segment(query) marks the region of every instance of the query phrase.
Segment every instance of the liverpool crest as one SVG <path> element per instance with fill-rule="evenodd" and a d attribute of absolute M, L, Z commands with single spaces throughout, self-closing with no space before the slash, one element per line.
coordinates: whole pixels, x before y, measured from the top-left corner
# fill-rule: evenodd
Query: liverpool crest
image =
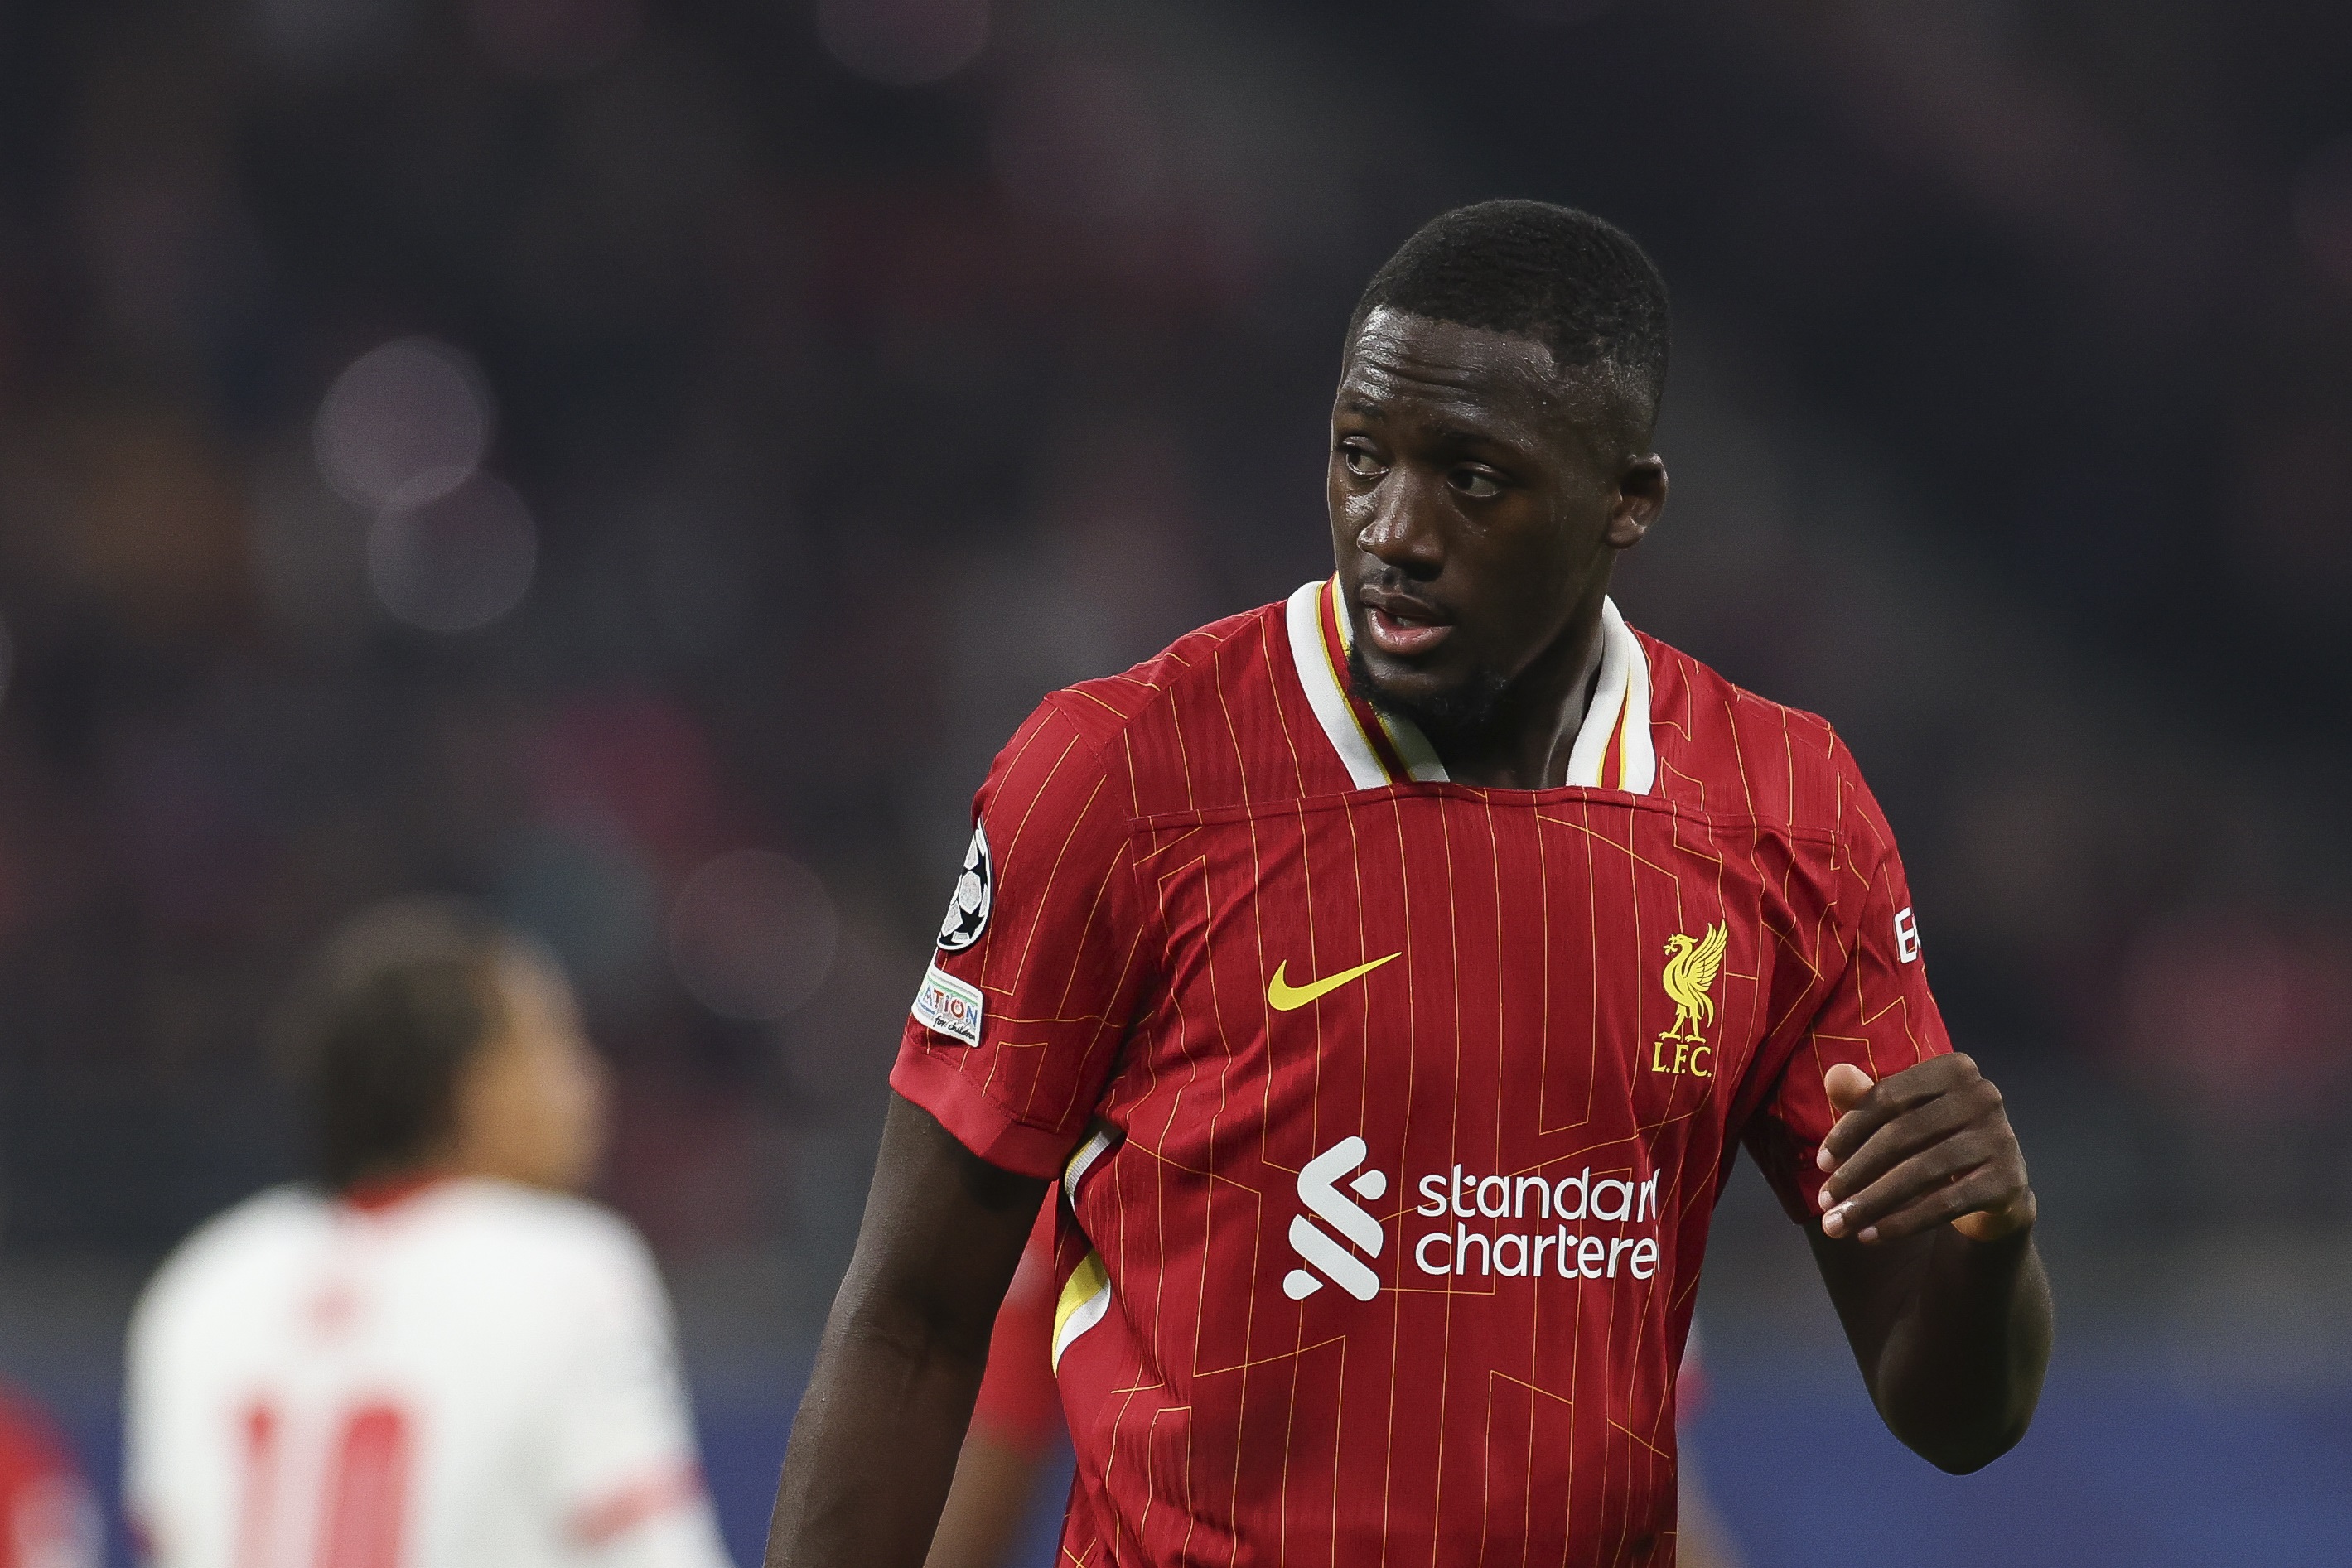
<path fill-rule="evenodd" d="M 1662 986 L 1676 1008 L 1673 1022 L 1654 1042 L 1652 1071 L 1676 1075 L 1710 1076 L 1712 1051 L 1701 1030 L 1714 1020 L 1715 1009 L 1710 992 L 1720 968 L 1728 936 L 1725 924 L 1714 923 L 1697 940 L 1684 933 L 1671 936 L 1664 946 L 1668 959 L 1660 977 Z M 1669 1061 L 1665 1048 L 1670 1042 L 1675 1047 Z"/>

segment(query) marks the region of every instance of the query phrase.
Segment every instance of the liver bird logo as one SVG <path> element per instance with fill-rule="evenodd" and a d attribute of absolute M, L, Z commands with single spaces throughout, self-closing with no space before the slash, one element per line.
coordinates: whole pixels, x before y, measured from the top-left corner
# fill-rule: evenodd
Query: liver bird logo
<path fill-rule="evenodd" d="M 1662 1039 L 1702 1042 L 1700 1026 L 1711 1023 L 1716 1010 L 1709 993 L 1720 967 L 1727 939 L 1725 924 L 1715 923 L 1696 942 L 1688 935 L 1675 934 L 1668 938 L 1664 948 L 1669 956 L 1661 977 L 1664 988 L 1676 1007 L 1675 1019 Z"/>

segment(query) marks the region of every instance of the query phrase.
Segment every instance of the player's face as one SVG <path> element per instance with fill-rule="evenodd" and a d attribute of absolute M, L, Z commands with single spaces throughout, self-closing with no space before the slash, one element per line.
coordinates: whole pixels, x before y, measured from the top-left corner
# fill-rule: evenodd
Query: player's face
<path fill-rule="evenodd" d="M 1656 457 L 1630 455 L 1600 413 L 1605 406 L 1589 384 L 1558 371 L 1549 348 L 1536 340 L 1381 309 L 1371 314 L 1349 346 L 1334 407 L 1327 492 L 1341 598 L 1351 619 L 1359 679 L 1370 676 L 1371 699 L 1413 716 L 1441 734 L 1466 735 L 1492 723 L 1514 695 L 1557 685 L 1563 694 L 1584 672 L 1615 553 L 1637 542 L 1663 503 L 1666 477 Z"/>
<path fill-rule="evenodd" d="M 490 1176 L 559 1191 L 577 1191 L 588 1182 L 601 1155 L 604 1127 L 604 1091 L 601 1062 L 586 1038 L 570 987 L 548 964 L 527 953 L 509 953 L 498 965 L 505 1028 L 477 1052 L 460 1078 L 457 1094 L 458 1165 L 470 1174 Z"/>

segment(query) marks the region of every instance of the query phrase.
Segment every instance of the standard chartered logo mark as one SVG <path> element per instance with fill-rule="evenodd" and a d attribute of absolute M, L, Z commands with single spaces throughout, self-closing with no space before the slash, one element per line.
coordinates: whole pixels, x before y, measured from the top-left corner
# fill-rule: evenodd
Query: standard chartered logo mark
<path fill-rule="evenodd" d="M 1351 1135 L 1309 1161 L 1301 1170 L 1296 1184 L 1302 1206 L 1366 1255 L 1378 1258 L 1384 1238 L 1380 1222 L 1339 1189 L 1338 1182 L 1363 1165 L 1369 1150 L 1362 1137 Z M 1378 1278 L 1365 1262 L 1303 1214 L 1292 1217 L 1288 1239 L 1307 1268 L 1292 1269 L 1283 1281 L 1284 1291 L 1292 1300 L 1302 1300 L 1322 1288 L 1327 1279 L 1359 1301 L 1370 1301 L 1379 1291 Z M 1347 1183 L 1348 1189 L 1367 1201 L 1376 1201 L 1387 1193 L 1387 1176 L 1378 1169 L 1364 1170 Z"/>

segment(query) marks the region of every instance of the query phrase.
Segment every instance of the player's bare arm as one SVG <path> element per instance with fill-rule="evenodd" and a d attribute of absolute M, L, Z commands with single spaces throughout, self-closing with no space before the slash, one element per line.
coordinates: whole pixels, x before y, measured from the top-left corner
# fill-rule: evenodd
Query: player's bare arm
<path fill-rule="evenodd" d="M 1916 1451 L 1948 1471 L 1972 1471 L 2005 1453 L 2023 1435 L 2037 1401 L 2051 1348 L 2052 1312 L 2046 1280 L 2031 1236 L 2037 1211 L 2022 1154 L 1998 1090 L 1966 1055 L 1955 1051 L 1876 1081 L 1849 1063 L 1832 1066 L 1823 1083 L 1839 1118 L 1821 1148 L 1822 1219 L 1811 1243 L 1872 1394 L 1891 1431 Z"/>
<path fill-rule="evenodd" d="M 769 1568 L 857 1564 L 861 1568 L 918 1568 L 923 1563 L 949 1488 L 985 1364 L 994 1319 L 1047 1184 L 1000 1169 L 973 1155 L 925 1111 L 893 1094 L 856 1250 L 830 1314 L 809 1390 L 794 1425 L 767 1550 Z"/>

